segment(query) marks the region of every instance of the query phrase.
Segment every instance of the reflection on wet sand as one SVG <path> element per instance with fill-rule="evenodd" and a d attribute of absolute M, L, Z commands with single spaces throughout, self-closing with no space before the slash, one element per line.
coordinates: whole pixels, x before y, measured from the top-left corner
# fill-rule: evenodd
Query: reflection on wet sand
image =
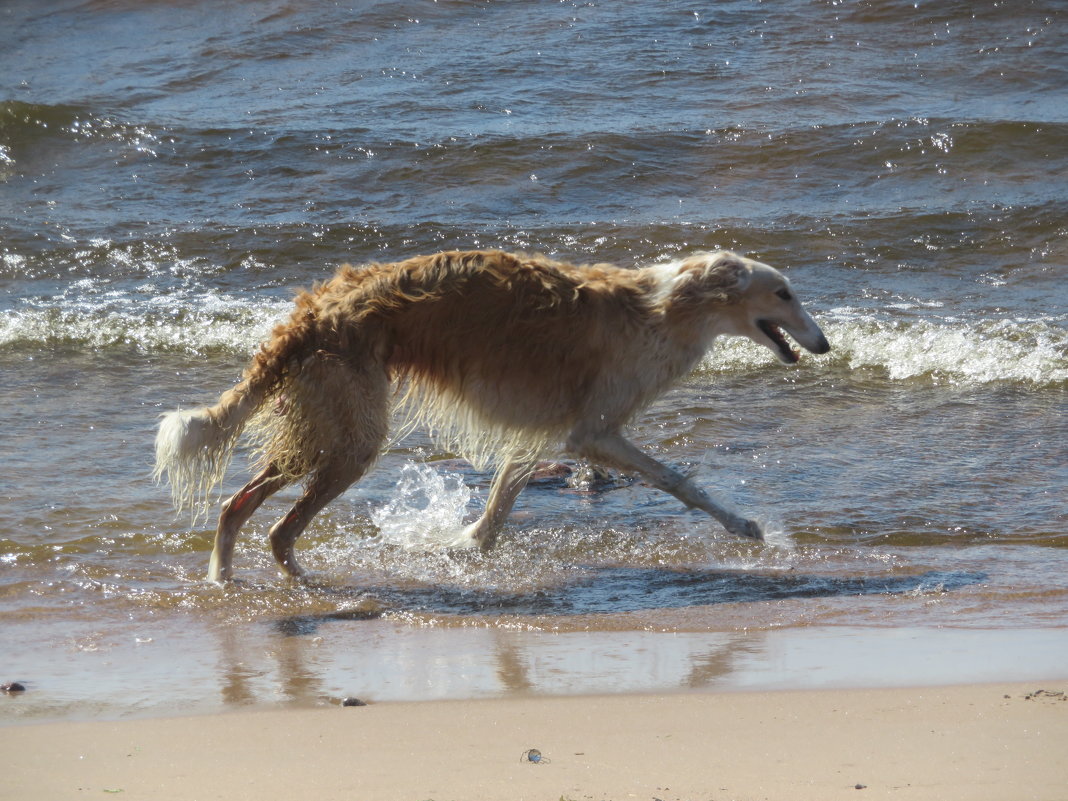
<path fill-rule="evenodd" d="M 598 612 L 607 603 L 618 626 L 619 613 L 685 614 L 687 605 L 707 614 L 709 602 L 732 606 L 743 597 L 748 603 L 893 593 L 906 594 L 937 581 L 941 587 L 963 587 L 983 579 L 980 574 L 855 577 L 741 574 L 736 571 L 614 568 L 597 569 L 578 583 L 530 594 L 429 586 L 381 590 L 376 598 L 354 596 L 352 586 L 310 585 L 305 589 L 330 601 L 328 612 L 293 614 L 239 624 L 228 621 L 215 626 L 220 655 L 220 701 L 225 705 L 268 703 L 318 704 L 352 694 L 377 700 L 412 700 L 454 697 L 697 689 L 745 683 L 738 666 L 767 663 L 772 648 L 767 642 L 773 631 L 669 632 L 629 628 L 598 630 L 608 621 Z"/>
<path fill-rule="evenodd" d="M 386 617 L 333 620 L 313 633 L 283 634 L 275 624 L 261 649 L 253 647 L 264 635 L 262 624 L 241 632 L 219 631 L 222 705 L 273 704 L 312 705 L 337 702 L 350 694 L 372 702 L 488 697 L 682 691 L 712 689 L 777 689 L 834 686 L 891 686 L 1001 680 L 1022 675 L 1017 655 L 1025 650 L 1034 657 L 1026 669 L 1033 678 L 1053 677 L 1061 672 L 1065 650 L 1063 633 L 1055 629 L 986 631 L 939 629 L 802 628 L 743 632 L 545 632 L 471 626 L 458 628 L 420 627 Z"/>
<path fill-rule="evenodd" d="M 764 637 L 745 633 L 665 634 L 657 632 L 618 632 L 560 633 L 519 631 L 486 627 L 452 629 L 420 628 L 386 618 L 333 618 L 319 633 L 297 632 L 285 621 L 268 626 L 272 630 L 260 649 L 253 644 L 265 633 L 261 624 L 254 624 L 259 631 L 244 631 L 233 625 L 218 628 L 220 702 L 225 706 L 284 703 L 303 706 L 337 702 L 349 694 L 376 701 L 519 695 L 660 691 L 709 688 L 728 682 L 739 658 L 759 661 Z"/>

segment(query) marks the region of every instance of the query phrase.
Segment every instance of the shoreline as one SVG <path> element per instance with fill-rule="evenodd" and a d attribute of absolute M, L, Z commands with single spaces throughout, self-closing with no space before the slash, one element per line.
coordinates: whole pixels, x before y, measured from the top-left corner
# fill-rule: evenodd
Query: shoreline
<path fill-rule="evenodd" d="M 666 801 L 830 801 L 834 799 L 1063 800 L 1068 774 L 1062 750 L 1068 739 L 1068 677 L 1063 681 L 866 689 L 744 690 L 373 703 L 369 706 L 238 710 L 181 717 L 30 723 L 0 727 L 0 743 L 7 767 L 0 798 L 64 799 L 112 794 L 141 799 L 336 799 L 373 798 L 377 801 L 560 801 L 640 799 Z M 544 757 L 537 764 L 525 756 L 533 747 Z"/>
<path fill-rule="evenodd" d="M 230 625 L 196 616 L 152 621 L 151 629 L 141 620 L 104 626 L 95 621 L 90 636 L 60 639 L 40 624 L 4 631 L 9 644 L 2 679 L 24 683 L 27 692 L 0 698 L 0 725 L 161 717 L 260 709 L 306 709 L 333 705 L 348 695 L 373 703 L 590 696 L 609 694 L 658 695 L 923 686 L 1041 682 L 1064 677 L 1068 643 L 1064 628 L 998 629 L 807 627 L 721 632 L 590 631 L 584 632 L 517 631 L 491 627 L 414 626 L 404 621 L 347 619 Z"/>

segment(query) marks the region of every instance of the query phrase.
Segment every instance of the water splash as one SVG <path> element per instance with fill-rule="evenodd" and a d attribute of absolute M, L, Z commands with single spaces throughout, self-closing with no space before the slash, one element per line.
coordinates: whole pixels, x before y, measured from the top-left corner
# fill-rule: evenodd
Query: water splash
<path fill-rule="evenodd" d="M 784 522 L 779 514 L 772 514 L 761 521 L 764 529 L 765 545 L 769 552 L 779 558 L 788 558 L 797 555 L 797 545 L 791 537 Z"/>
<path fill-rule="evenodd" d="M 380 542 L 395 545 L 407 550 L 436 550 L 454 545 L 463 527 L 465 516 L 474 494 L 464 483 L 461 474 L 438 471 L 430 464 L 409 462 L 402 467 L 393 498 L 385 504 L 370 511 L 371 521 L 378 527 Z"/>

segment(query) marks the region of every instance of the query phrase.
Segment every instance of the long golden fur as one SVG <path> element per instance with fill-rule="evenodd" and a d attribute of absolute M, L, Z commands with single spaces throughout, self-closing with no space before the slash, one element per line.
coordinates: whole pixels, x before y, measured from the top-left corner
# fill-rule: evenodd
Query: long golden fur
<path fill-rule="evenodd" d="M 332 279 L 299 296 L 290 320 L 278 326 L 253 359 L 240 382 L 211 407 L 165 414 L 156 439 L 156 477 L 168 476 L 178 509 L 204 497 L 221 479 L 239 437 L 246 430 L 260 451 L 260 473 L 222 506 L 210 568 L 211 580 L 229 580 L 236 533 L 265 498 L 293 481 L 305 480 L 304 494 L 270 532 L 271 547 L 282 569 L 293 576 L 301 573 L 293 544 L 313 516 L 365 473 L 386 441 L 395 386 L 410 423 L 426 425 L 440 443 L 482 467 L 495 463 L 497 471 L 484 515 L 465 530 L 459 542 L 489 548 L 540 456 L 558 445 L 579 458 L 641 474 L 648 482 L 713 515 L 732 533 L 761 540 L 760 526 L 721 507 L 685 477 L 645 455 L 624 438 L 621 430 L 635 414 L 693 368 L 719 334 L 743 335 L 767 346 L 785 363 L 798 360 L 783 331 L 813 353 L 830 349 L 822 333 L 796 300 L 785 278 L 773 268 L 728 252 L 705 253 L 636 271 L 605 264 L 582 266 L 495 251 L 441 253 L 394 263 L 341 268 Z"/>

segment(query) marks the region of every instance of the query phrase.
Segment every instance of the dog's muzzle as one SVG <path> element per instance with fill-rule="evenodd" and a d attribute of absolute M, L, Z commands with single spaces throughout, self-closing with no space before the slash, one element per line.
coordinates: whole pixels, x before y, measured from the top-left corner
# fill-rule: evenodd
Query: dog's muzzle
<path fill-rule="evenodd" d="M 759 320 L 756 325 L 774 344 L 780 360 L 788 364 L 798 363 L 801 354 L 792 346 L 784 330 L 774 323 L 767 320 Z M 813 324 L 814 332 L 805 332 L 801 334 L 791 334 L 798 343 L 811 353 L 822 354 L 829 352 L 830 344 L 820 329 Z"/>

